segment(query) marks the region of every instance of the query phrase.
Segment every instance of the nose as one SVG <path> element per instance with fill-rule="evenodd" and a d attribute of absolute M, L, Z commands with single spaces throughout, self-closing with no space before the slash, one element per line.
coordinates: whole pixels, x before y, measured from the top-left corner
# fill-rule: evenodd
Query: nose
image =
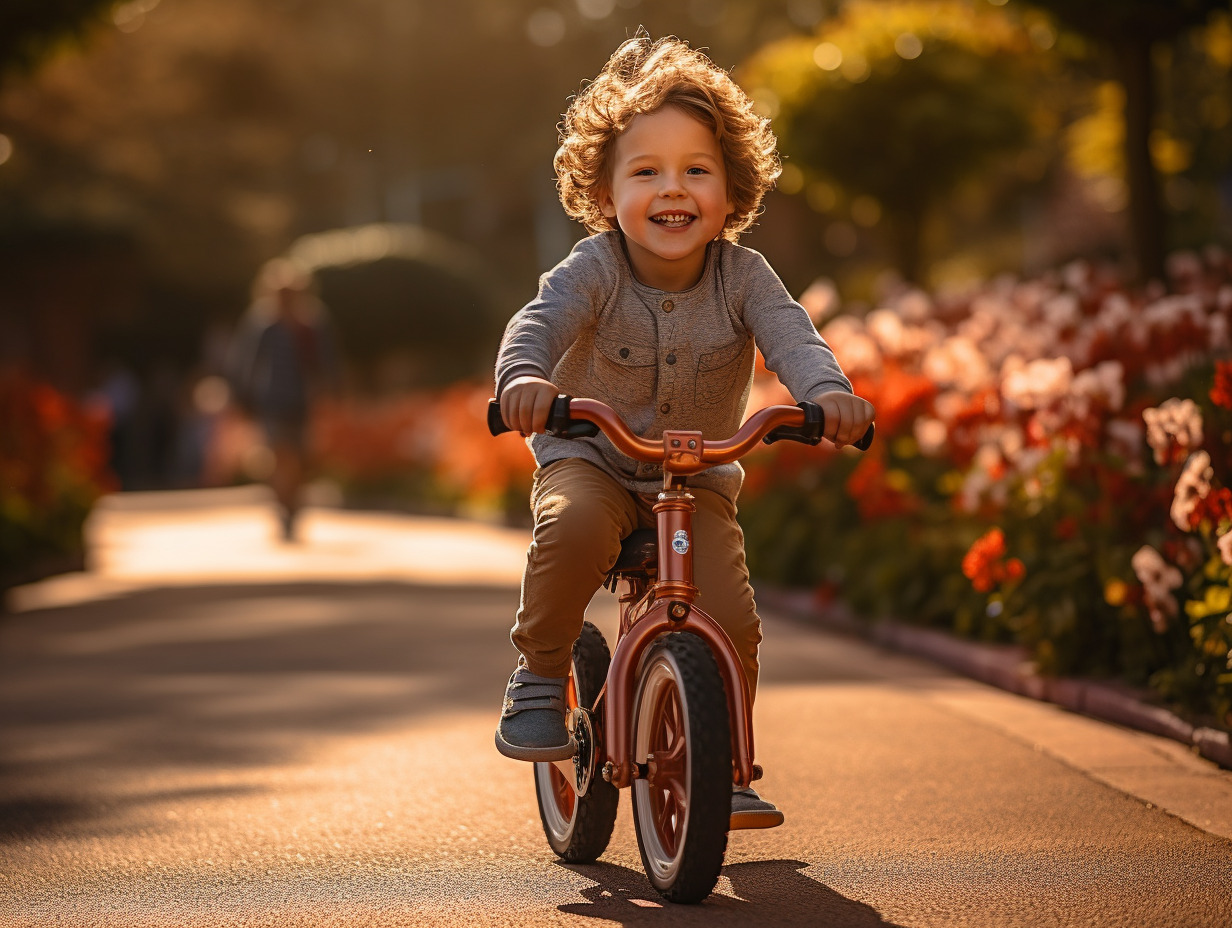
<path fill-rule="evenodd" d="M 661 179 L 661 183 L 659 195 L 665 197 L 682 197 L 686 195 L 686 191 L 681 176 L 675 172 L 665 172 L 660 175 Z"/>

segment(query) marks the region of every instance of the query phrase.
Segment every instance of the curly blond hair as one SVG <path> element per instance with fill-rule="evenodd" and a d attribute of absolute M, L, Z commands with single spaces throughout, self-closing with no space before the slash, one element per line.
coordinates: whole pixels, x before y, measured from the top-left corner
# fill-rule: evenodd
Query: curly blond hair
<path fill-rule="evenodd" d="M 756 221 L 763 199 L 781 172 L 776 140 L 767 119 L 755 114 L 751 100 L 726 72 L 716 66 L 707 56 L 674 36 L 654 40 L 643 32 L 621 44 L 595 79 L 573 97 L 559 128 L 560 143 L 554 161 L 560 199 L 568 215 L 584 223 L 590 232 L 616 230 L 615 220 L 602 215 L 600 200 L 610 183 L 610 163 L 616 140 L 636 116 L 655 112 L 665 106 L 678 107 L 713 129 L 723 155 L 732 210 L 724 224 L 723 237 L 733 242 Z"/>

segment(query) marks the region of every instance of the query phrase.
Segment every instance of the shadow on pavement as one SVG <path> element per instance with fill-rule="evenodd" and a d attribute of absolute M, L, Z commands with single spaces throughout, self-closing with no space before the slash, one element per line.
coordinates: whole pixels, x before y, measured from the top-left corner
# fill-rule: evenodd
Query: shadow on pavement
<path fill-rule="evenodd" d="M 0 797 L 0 842 L 113 811 L 116 803 L 140 803 L 156 798 L 148 794 L 113 796 L 99 807 L 97 778 L 171 768 L 205 773 L 296 761 L 313 748 L 319 737 L 411 725 L 426 715 L 497 707 L 515 655 L 506 633 L 517 603 L 517 589 L 456 588 L 367 581 L 360 583 L 306 583 L 183 587 L 140 590 L 103 600 L 0 617 Z"/>
<path fill-rule="evenodd" d="M 734 926 L 764 925 L 787 926 L 826 926 L 830 928 L 900 928 L 882 919 L 871 907 L 843 896 L 801 872 L 811 865 L 798 860 L 768 860 L 725 865 L 721 875 L 729 880 L 733 896 L 718 892 L 696 907 L 665 903 L 649 884 L 644 873 L 604 862 L 587 865 L 560 865 L 581 876 L 595 881 L 595 885 L 580 892 L 587 902 L 559 905 L 560 912 L 615 922 L 627 926 L 677 925 Z"/>

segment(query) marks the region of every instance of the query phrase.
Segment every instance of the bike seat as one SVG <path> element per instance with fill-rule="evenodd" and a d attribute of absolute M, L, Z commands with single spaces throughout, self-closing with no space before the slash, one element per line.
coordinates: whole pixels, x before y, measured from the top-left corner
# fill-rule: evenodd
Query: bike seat
<path fill-rule="evenodd" d="M 609 572 L 609 576 L 654 569 L 657 563 L 657 533 L 655 529 L 636 529 L 622 541 L 621 550 L 615 563 Z"/>

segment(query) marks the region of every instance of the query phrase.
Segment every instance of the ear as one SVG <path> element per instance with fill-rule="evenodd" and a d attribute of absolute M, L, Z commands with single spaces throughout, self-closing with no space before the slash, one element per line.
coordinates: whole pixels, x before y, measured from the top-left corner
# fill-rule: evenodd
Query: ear
<path fill-rule="evenodd" d="M 603 216 L 610 219 L 615 219 L 617 215 L 616 206 L 608 186 L 605 185 L 597 191 L 597 202 Z"/>

